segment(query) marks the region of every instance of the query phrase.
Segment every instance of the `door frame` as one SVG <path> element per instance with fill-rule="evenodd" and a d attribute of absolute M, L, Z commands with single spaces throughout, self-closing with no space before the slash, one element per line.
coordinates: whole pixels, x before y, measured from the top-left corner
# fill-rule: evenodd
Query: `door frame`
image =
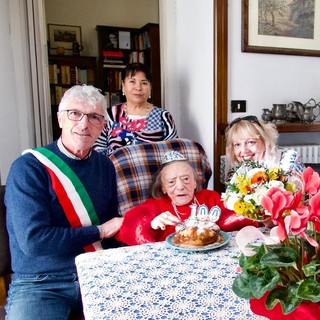
<path fill-rule="evenodd" d="M 220 181 L 220 158 L 222 154 L 225 154 L 225 145 L 224 136 L 220 129 L 222 124 L 227 123 L 228 117 L 228 0 L 215 0 L 214 3 L 214 107 L 213 113 L 214 117 L 214 153 L 213 157 L 214 161 L 214 189 L 219 192 L 223 191 L 224 186 Z"/>

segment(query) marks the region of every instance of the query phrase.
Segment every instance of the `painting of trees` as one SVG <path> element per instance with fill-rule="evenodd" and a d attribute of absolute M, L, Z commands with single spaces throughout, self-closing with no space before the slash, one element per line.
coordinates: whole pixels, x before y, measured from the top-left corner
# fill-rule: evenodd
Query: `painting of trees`
<path fill-rule="evenodd" d="M 259 15 L 258 18 L 258 33 L 261 35 L 268 35 L 290 37 L 314 39 L 314 20 L 315 0 L 258 0 Z"/>

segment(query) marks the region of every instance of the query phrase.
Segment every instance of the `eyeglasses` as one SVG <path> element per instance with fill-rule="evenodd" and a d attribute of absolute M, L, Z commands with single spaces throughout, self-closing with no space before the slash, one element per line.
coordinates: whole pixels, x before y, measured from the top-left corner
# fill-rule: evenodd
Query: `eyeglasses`
<path fill-rule="evenodd" d="M 261 125 L 257 117 L 255 116 L 244 116 L 246 117 L 241 117 L 237 118 L 230 123 L 229 125 L 229 129 L 233 127 L 232 126 L 239 122 L 243 120 L 246 121 L 253 123 L 257 123 L 260 127 Z"/>
<path fill-rule="evenodd" d="M 85 113 L 75 110 L 61 110 L 67 112 L 67 116 L 69 120 L 74 121 L 81 121 L 85 115 L 87 116 L 88 120 L 91 124 L 98 125 L 100 125 L 104 120 L 105 119 L 104 116 L 94 113 L 88 113 L 90 114 Z"/>

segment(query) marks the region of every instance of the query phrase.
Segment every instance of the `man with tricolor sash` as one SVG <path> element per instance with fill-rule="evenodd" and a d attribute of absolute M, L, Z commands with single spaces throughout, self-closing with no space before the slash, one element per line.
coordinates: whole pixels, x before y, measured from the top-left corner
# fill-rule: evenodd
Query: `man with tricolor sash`
<path fill-rule="evenodd" d="M 7 320 L 46 319 L 67 319 L 72 314 L 82 314 L 82 305 L 74 258 L 81 253 L 119 245 L 113 237 L 120 228 L 123 218 L 118 215 L 116 179 L 114 166 L 108 158 L 92 149 L 93 144 L 100 134 L 105 124 L 106 110 L 106 100 L 99 90 L 92 86 L 76 85 L 65 92 L 61 100 L 57 114 L 62 136 L 56 141 L 44 147 L 26 150 L 12 165 L 7 179 L 5 199 L 7 210 L 7 225 L 10 241 L 10 248 L 12 260 L 13 280 L 10 286 L 6 308 Z"/>

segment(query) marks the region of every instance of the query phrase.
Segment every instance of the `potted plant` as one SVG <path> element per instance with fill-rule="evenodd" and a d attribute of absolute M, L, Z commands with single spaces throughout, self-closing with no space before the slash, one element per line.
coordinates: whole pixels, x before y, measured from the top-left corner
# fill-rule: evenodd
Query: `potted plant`
<path fill-rule="evenodd" d="M 266 316 L 270 319 L 318 319 L 320 312 L 320 254 L 319 250 L 320 236 L 320 181 L 319 174 L 310 167 L 306 168 L 301 177 L 301 184 L 297 183 L 296 179 L 290 182 L 291 175 L 287 174 L 276 168 L 271 170 L 257 167 L 253 174 L 250 169 L 241 174 L 240 173 L 231 181 L 223 198 L 228 208 L 233 204 L 235 212 L 248 216 L 246 208 L 250 207 L 249 216 L 254 219 L 264 218 L 273 222 L 274 226 L 268 235 L 253 227 L 249 226 L 244 228 L 237 233 L 236 240 L 242 252 L 239 261 L 241 272 L 235 279 L 233 285 L 233 291 L 241 298 L 250 299 L 251 309 L 257 314 Z M 240 206 L 239 202 L 244 202 L 249 201 L 248 207 L 244 204 Z M 239 182 L 243 183 L 241 191 L 239 191 Z M 263 177 L 255 180 L 251 177 Z M 255 211 L 264 212 L 256 215 Z M 273 172 L 273 177 L 268 173 Z M 277 185 L 276 181 L 282 182 Z M 239 198 L 235 199 L 237 193 Z M 264 188 L 263 193 L 260 188 Z"/>

